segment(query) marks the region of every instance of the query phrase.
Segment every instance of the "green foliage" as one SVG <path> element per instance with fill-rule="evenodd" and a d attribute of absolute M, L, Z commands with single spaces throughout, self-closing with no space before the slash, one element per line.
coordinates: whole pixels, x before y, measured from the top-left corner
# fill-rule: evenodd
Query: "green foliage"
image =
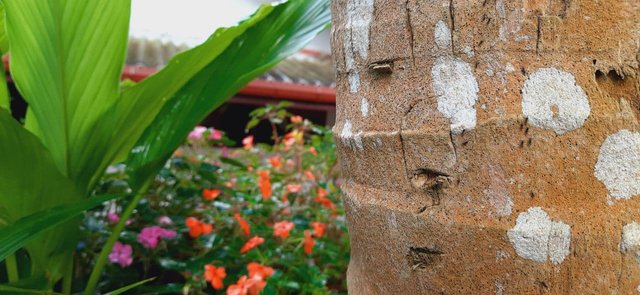
<path fill-rule="evenodd" d="M 237 26 L 218 30 L 202 45 L 180 54 L 165 68 L 142 83 L 121 85 L 120 78 L 126 52 L 131 0 L 94 1 L 76 0 L 3 0 L 0 14 L 7 22 L 0 20 L 0 50 L 5 54 L 7 46 L 11 54 L 12 76 L 20 93 L 29 104 L 25 125 L 21 126 L 8 115 L 8 97 L 4 79 L 0 78 L 0 213 L 0 225 L 5 233 L 22 233 L 29 237 L 16 237 L 5 251 L 26 245 L 33 274 L 47 279 L 46 289 L 51 289 L 70 268 L 72 252 L 76 246 L 79 221 L 74 219 L 86 204 L 85 199 L 92 199 L 98 182 L 109 165 L 127 159 L 132 191 L 124 191 L 121 195 L 137 194 L 153 178 L 171 154 L 195 124 L 245 84 L 282 59 L 298 50 L 327 25 L 329 16 L 327 0 L 293 0 L 272 6 L 266 4 L 254 15 Z M 39 229 L 21 226 L 21 220 L 38 212 L 49 212 L 41 216 Z M 94 270 L 96 279 L 101 272 L 103 262 L 111 246 L 108 242 Z M 86 292 L 91 293 L 96 282 L 90 282 Z M 64 214 L 48 209 L 65 207 Z M 11 252 L 0 252 L 5 258 Z M 120 234 L 114 230 L 114 239 Z"/>
<path fill-rule="evenodd" d="M 204 279 L 204 269 L 207 264 L 225 268 L 227 276 L 223 280 L 227 287 L 244 275 L 248 275 L 247 264 L 255 262 L 275 269 L 274 274 L 267 279 L 263 294 L 282 294 L 291 293 L 314 294 L 346 291 L 345 276 L 349 253 L 347 231 L 344 220 L 344 211 L 340 202 L 334 145 L 329 130 L 287 112 L 282 105 L 258 109 L 254 114 L 269 122 L 277 116 L 287 133 L 275 139 L 276 145 L 247 145 L 243 148 L 225 148 L 220 131 L 200 128 L 192 133 L 187 143 L 180 147 L 162 170 L 138 207 L 137 211 L 129 220 L 120 242 L 133 247 L 133 264 L 125 267 L 116 263 L 110 265 L 103 283 L 115 288 L 152 274 L 159 279 L 139 289 L 160 292 L 160 287 L 167 285 L 173 290 L 189 289 L 194 295 L 213 291 L 212 287 Z M 85 250 L 79 254 L 89 257 L 96 255 L 113 224 L 106 216 L 114 216 L 127 205 L 127 201 L 111 204 L 95 212 L 84 221 L 88 237 Z M 148 248 L 140 243 L 143 229 L 158 226 L 178 233 L 175 238 L 162 239 L 156 247 Z M 100 184 L 103 193 L 126 189 L 122 185 L 127 176 L 121 168 L 114 168 Z M 213 226 L 212 233 L 192 236 L 186 220 L 192 217 Z M 305 250 L 305 230 L 314 233 L 313 222 L 318 222 L 326 225 L 326 233 L 312 235 L 315 242 L 309 255 Z M 292 222 L 294 226 L 287 238 L 274 236 L 274 224 L 283 221 Z M 242 246 L 253 236 L 264 237 L 264 243 L 242 254 Z M 248 236 L 239 224 L 236 213 L 248 223 L 251 232 Z M 262 172 L 268 174 L 269 184 L 259 178 Z M 265 196 L 263 189 L 268 187 L 271 192 Z"/>

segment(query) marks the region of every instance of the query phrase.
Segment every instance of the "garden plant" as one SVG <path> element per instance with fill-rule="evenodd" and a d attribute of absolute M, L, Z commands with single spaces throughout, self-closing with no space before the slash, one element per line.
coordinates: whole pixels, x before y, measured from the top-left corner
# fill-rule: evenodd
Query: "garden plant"
<path fill-rule="evenodd" d="M 81 213 L 108 200 L 123 199 L 128 202 L 97 257 L 84 289 L 84 294 L 94 294 L 105 265 L 129 217 L 171 155 L 197 123 L 244 85 L 281 60 L 297 51 L 329 24 L 328 0 L 293 0 L 275 5 L 263 5 L 255 14 L 234 27 L 217 29 L 204 43 L 173 58 L 167 66 L 152 76 L 134 85 L 119 82 L 127 47 L 130 0 L 93 1 L 75 0 L 3 0 L 1 14 L 6 19 L 0 23 L 0 50 L 10 55 L 11 77 L 29 107 L 23 124 L 9 114 L 9 97 L 7 91 L 0 92 L 0 260 L 4 260 L 6 283 L 0 285 L 2 293 L 28 293 L 59 292 L 70 295 L 75 285 L 73 279 L 74 251 L 80 238 Z M 122 162 L 129 191 L 103 194 L 99 187 L 107 167 Z M 7 90 L 3 80 L 0 90 Z"/>
<path fill-rule="evenodd" d="M 125 228 L 109 257 L 110 263 L 101 282 L 105 289 L 116 289 L 147 278 L 156 278 L 135 290 L 144 294 L 181 293 L 198 294 L 225 291 L 229 294 L 247 294 L 242 292 L 269 294 L 321 294 L 346 291 L 345 276 L 349 253 L 343 209 L 338 197 L 336 159 L 331 133 L 326 129 L 298 116 L 290 115 L 280 104 L 255 110 L 250 125 L 265 120 L 274 128 L 274 144 L 254 144 L 252 135 L 246 137 L 241 148 L 227 148 L 232 142 L 219 130 L 198 126 L 190 134 L 185 144 L 177 150 L 156 178 L 134 213 L 126 222 Z M 92 261 L 121 217 L 122 208 L 127 207 L 128 200 L 112 202 L 93 210 L 85 219 L 84 226 L 86 237 L 81 243 L 79 262 Z M 116 193 L 129 190 L 124 167 L 120 165 L 111 168 L 98 186 L 101 193 Z M 76 266 L 79 273 L 90 264 Z"/>

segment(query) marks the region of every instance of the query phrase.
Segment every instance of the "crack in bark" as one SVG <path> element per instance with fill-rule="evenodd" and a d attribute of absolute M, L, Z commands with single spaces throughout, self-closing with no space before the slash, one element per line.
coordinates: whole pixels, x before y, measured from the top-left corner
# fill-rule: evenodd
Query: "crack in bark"
<path fill-rule="evenodd" d="M 452 53 L 455 57 L 455 49 L 454 36 L 456 27 L 455 24 L 455 13 L 454 0 L 450 0 L 449 5 L 449 11 L 451 23 L 450 37 L 451 39 L 451 47 Z"/>
<path fill-rule="evenodd" d="M 411 12 L 409 6 L 409 1 L 411 0 L 406 0 L 405 4 L 406 18 L 408 28 L 409 32 L 410 42 L 411 56 L 414 67 L 415 66 L 415 62 L 414 43 L 415 43 L 414 36 L 414 32 L 411 20 Z"/>
<path fill-rule="evenodd" d="M 539 51 L 542 40 L 541 39 L 542 31 L 541 33 L 542 27 L 541 29 L 542 23 L 542 18 L 541 16 L 537 16 L 537 29 L 536 46 L 536 50 L 535 48 L 536 54 L 539 54 Z"/>
<path fill-rule="evenodd" d="M 453 148 L 455 160 L 455 163 L 459 162 L 458 161 L 458 156 L 457 147 L 454 139 L 454 135 L 452 131 L 449 132 L 451 144 Z"/>

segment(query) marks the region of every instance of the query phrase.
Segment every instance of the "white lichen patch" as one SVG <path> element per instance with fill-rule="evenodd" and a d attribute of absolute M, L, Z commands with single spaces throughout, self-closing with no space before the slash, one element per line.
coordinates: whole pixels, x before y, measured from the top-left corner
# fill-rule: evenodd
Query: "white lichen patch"
<path fill-rule="evenodd" d="M 431 71 L 433 86 L 438 102 L 438 111 L 451 121 L 450 129 L 453 134 L 460 134 L 465 130 L 473 129 L 476 125 L 476 112 L 475 105 L 478 99 L 478 95 L 479 89 L 478 84 L 469 64 L 458 58 L 451 56 L 442 56 L 436 59 Z M 441 49 L 451 48 L 451 34 L 449 29 L 443 21 L 439 21 L 436 25 L 434 31 L 434 36 L 437 46 Z"/>
<path fill-rule="evenodd" d="M 534 207 L 519 215 L 516 222 L 516 226 L 508 231 L 507 234 L 510 242 L 519 256 L 528 259 L 538 262 L 544 262 L 549 260 L 554 264 L 560 264 L 570 252 L 570 247 L 571 231 L 570 226 L 564 223 L 551 220 L 546 212 L 541 207 Z"/>
<path fill-rule="evenodd" d="M 447 25 L 444 21 L 440 20 L 436 25 L 434 31 L 434 36 L 435 42 L 439 49 L 450 49 L 451 47 L 451 33 Z"/>
<path fill-rule="evenodd" d="M 349 143 L 353 136 L 352 127 L 350 120 L 346 120 L 341 131 L 340 136 L 340 137 L 342 141 L 345 145 L 349 144 Z"/>
<path fill-rule="evenodd" d="M 595 166 L 595 175 L 600 181 L 604 183 L 609 192 L 610 197 L 616 199 L 628 199 L 634 196 L 640 195 L 640 133 L 634 132 L 627 130 L 622 130 L 608 137 L 601 146 L 597 162 Z"/>
<path fill-rule="evenodd" d="M 477 119 L 475 105 L 478 99 L 478 95 L 479 89 L 478 84 L 469 64 L 459 59 L 448 57 L 439 57 L 432 69 L 433 86 L 437 99 L 438 105 L 437 110 L 451 121 L 450 129 L 455 134 L 460 134 L 465 130 L 469 130 L 475 128 Z"/>
<path fill-rule="evenodd" d="M 360 77 L 356 65 L 355 56 L 356 52 L 362 59 L 367 59 L 369 47 L 369 39 L 370 27 L 374 9 L 374 0 L 347 0 L 345 32 L 343 42 L 343 46 L 345 57 L 345 64 L 348 75 L 349 89 L 351 93 L 355 93 L 359 90 L 360 84 Z"/>
<path fill-rule="evenodd" d="M 529 120 L 530 124 L 536 127 L 553 130 L 558 134 L 562 134 L 581 127 L 589 116 L 591 110 L 587 96 L 583 89 L 577 84 L 574 76 L 570 73 L 553 68 L 543 68 L 536 71 L 529 76 L 524 85 L 523 90 L 522 109 L 524 114 Z"/>
<path fill-rule="evenodd" d="M 622 237 L 620 245 L 620 250 L 623 252 L 634 250 L 640 250 L 640 224 L 636 223 L 637 222 L 633 222 L 624 226 L 623 225 L 622 233 Z"/>
<path fill-rule="evenodd" d="M 353 137 L 354 141 L 356 147 L 361 150 L 364 148 L 362 140 L 362 131 L 358 131 Z"/>
<path fill-rule="evenodd" d="M 366 118 L 368 116 L 369 112 L 369 103 L 367 99 L 366 98 L 362 98 L 361 101 L 360 109 L 362 116 Z"/>

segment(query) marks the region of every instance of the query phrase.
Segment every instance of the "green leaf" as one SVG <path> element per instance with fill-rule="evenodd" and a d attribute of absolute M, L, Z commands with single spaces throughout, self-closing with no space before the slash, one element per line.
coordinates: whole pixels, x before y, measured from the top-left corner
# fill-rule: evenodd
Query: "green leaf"
<path fill-rule="evenodd" d="M 0 205 L 2 213 L 2 218 L 13 225 L 21 218 L 46 209 L 65 204 L 74 203 L 82 199 L 81 195 L 71 181 L 62 175 L 56 167 L 48 151 L 36 137 L 25 129 L 4 110 L 0 108 L 0 168 Z M 44 270 L 57 259 L 62 259 L 59 255 L 68 255 L 69 249 L 77 239 L 77 224 L 70 228 L 61 227 L 42 236 L 28 247 L 31 258 L 39 270 Z M 12 235 L 4 235 L 2 237 L 12 237 Z M 57 270 L 52 270 L 54 277 Z M 3 241 L 2 246 L 6 245 Z"/>
<path fill-rule="evenodd" d="M 141 281 L 135 283 L 118 289 L 107 293 L 104 295 L 117 295 L 122 294 L 127 291 L 131 290 L 142 285 L 155 279 L 155 278 L 156 277 L 152 278 Z"/>
<path fill-rule="evenodd" d="M 76 180 L 82 190 L 87 190 L 89 181 L 97 174 L 102 174 L 105 167 L 100 167 L 101 159 L 107 152 L 112 130 L 107 126 L 102 129 L 95 129 L 96 123 L 113 114 L 107 113 L 119 97 L 121 72 L 125 60 L 131 0 L 90 1 L 82 0 L 5 0 L 7 32 L 10 41 L 12 77 L 34 114 L 29 120 L 36 119 L 41 131 L 43 143 L 50 151 L 56 165 L 64 175 Z"/>
<path fill-rule="evenodd" d="M 6 75 L 3 61 L 0 61 L 0 107 L 10 112 L 10 97 L 8 89 L 6 82 Z M 0 57 L 4 54 L 8 52 L 8 41 L 5 28 L 5 13 L 4 4 L 0 1 Z"/>
<path fill-rule="evenodd" d="M 0 260 L 2 260 L 44 232 L 49 230 L 80 215 L 86 210 L 90 209 L 110 200 L 117 199 L 118 195 L 103 195 L 82 200 L 72 204 L 56 207 L 46 210 L 40 211 L 20 219 L 13 223 L 0 229 Z"/>
<path fill-rule="evenodd" d="M 140 125 L 129 123 L 128 126 L 149 126 L 133 149 L 127 160 L 133 187 L 138 186 L 157 172 L 194 126 L 246 84 L 283 59 L 296 52 L 310 41 L 320 32 L 326 28 L 330 20 L 329 0 L 292 0 L 274 6 L 268 5 L 262 6 L 252 17 L 233 28 L 219 30 L 202 45 L 179 55 L 162 71 L 132 88 L 124 94 L 131 97 L 130 101 L 146 101 L 151 100 L 146 95 L 153 94 L 153 99 L 166 101 L 158 113 L 155 105 L 150 112 L 147 103 L 143 104 L 144 108 L 122 104 L 122 108 L 128 108 L 135 114 L 149 114 L 153 121 Z"/>
<path fill-rule="evenodd" d="M 21 288 L 4 285 L 0 285 L 0 292 L 3 294 L 29 294 L 50 295 L 62 295 L 61 293 L 51 292 L 52 291 L 34 290 Z"/>

